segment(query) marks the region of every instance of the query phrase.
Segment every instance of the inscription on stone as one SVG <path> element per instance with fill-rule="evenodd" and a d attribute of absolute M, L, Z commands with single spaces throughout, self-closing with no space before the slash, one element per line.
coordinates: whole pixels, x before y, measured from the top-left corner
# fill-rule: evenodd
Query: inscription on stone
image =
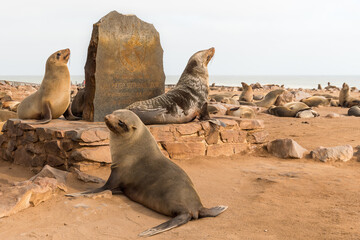
<path fill-rule="evenodd" d="M 153 25 L 142 21 L 134 15 L 122 15 L 115 11 L 112 11 L 93 25 L 92 37 L 89 45 L 87 61 L 85 67 L 85 78 L 86 82 L 85 91 L 85 105 L 83 115 L 84 119 L 90 121 L 103 121 L 105 115 L 110 113 L 117 109 L 125 108 L 127 106 L 136 101 L 149 99 L 164 93 L 164 85 L 165 77 L 163 69 L 163 50 L 160 44 L 159 34 L 156 30 Z"/>

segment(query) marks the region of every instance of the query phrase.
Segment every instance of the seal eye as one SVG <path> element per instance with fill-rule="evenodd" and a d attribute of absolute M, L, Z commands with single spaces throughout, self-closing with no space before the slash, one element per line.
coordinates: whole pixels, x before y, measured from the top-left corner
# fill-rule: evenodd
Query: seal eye
<path fill-rule="evenodd" d="M 126 124 L 120 120 L 118 121 L 118 125 L 126 131 L 128 131 L 128 128 Z"/>
<path fill-rule="evenodd" d="M 61 53 L 57 53 L 57 59 L 59 59 L 61 55 Z"/>

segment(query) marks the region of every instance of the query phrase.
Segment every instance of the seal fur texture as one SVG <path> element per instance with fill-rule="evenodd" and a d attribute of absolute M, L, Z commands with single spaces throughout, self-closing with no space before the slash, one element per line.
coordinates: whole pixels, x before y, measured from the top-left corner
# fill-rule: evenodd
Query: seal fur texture
<path fill-rule="evenodd" d="M 70 49 L 63 49 L 65 50 L 60 50 L 52 54 L 47 60 L 45 74 L 39 90 L 24 99 L 18 106 L 18 117 L 21 119 L 34 119 L 43 120 L 38 123 L 46 123 L 53 119 L 59 118 L 61 115 L 73 117 L 72 113 L 66 113 L 69 109 L 71 88 L 70 75 L 67 65 L 70 55 Z"/>
<path fill-rule="evenodd" d="M 345 83 L 344 82 L 341 91 L 340 89 L 339 98 L 339 105 L 342 107 L 349 107 L 349 108 L 353 106 L 360 105 L 360 100 L 354 98 L 350 96 L 350 90 L 349 86 Z"/>
<path fill-rule="evenodd" d="M 210 119 L 209 115 L 207 111 L 207 101 L 209 90 L 209 79 L 207 67 L 215 52 L 214 48 L 200 51 L 191 56 L 175 88 L 166 93 L 151 99 L 136 102 L 125 108 L 135 112 L 145 124 L 187 123 L 198 117 L 201 119 Z"/>
<path fill-rule="evenodd" d="M 331 100 L 330 98 L 326 98 L 322 96 L 313 96 L 303 99 L 299 100 L 304 103 L 310 107 L 328 106 L 330 105 Z"/>
<path fill-rule="evenodd" d="M 349 108 L 348 113 L 349 116 L 355 116 L 360 117 L 360 107 L 358 106 L 353 106 Z"/>
<path fill-rule="evenodd" d="M 110 148 L 112 160 L 111 173 L 109 178 L 103 187 L 94 190 L 79 194 L 71 194 L 68 196 L 75 196 L 100 192 L 107 190 L 121 190 L 128 198 L 145 206 L 159 213 L 173 217 L 173 218 L 166 222 L 143 232 L 139 236 L 149 236 L 163 232 L 186 223 L 192 219 L 197 219 L 203 217 L 215 217 L 228 208 L 225 206 L 219 206 L 211 208 L 204 208 L 191 180 L 185 172 L 178 166 L 163 155 L 159 149 L 155 140 L 150 132 L 135 113 L 128 110 L 117 110 L 105 117 L 105 122 L 110 131 Z"/>
<path fill-rule="evenodd" d="M 298 112 L 310 109 L 312 109 L 304 103 L 300 102 L 290 102 L 292 103 L 288 103 L 282 106 L 272 106 L 268 109 L 268 113 L 269 113 L 276 116 L 283 117 L 295 117 Z"/>
<path fill-rule="evenodd" d="M 251 118 L 251 119 L 256 117 L 255 111 L 250 107 L 244 106 L 241 106 L 237 107 L 231 108 L 226 111 L 226 115 L 235 116 L 241 118 Z"/>
<path fill-rule="evenodd" d="M 252 87 L 245 83 L 246 82 L 241 82 L 243 89 L 243 90 L 239 98 L 239 102 L 240 101 L 252 102 L 253 100 L 253 91 Z"/>
<path fill-rule="evenodd" d="M 271 91 L 265 95 L 264 99 L 260 101 L 256 102 L 248 103 L 249 102 L 239 101 L 240 105 L 249 105 L 261 107 L 268 108 L 273 105 L 274 105 L 277 99 L 285 90 L 283 89 L 278 89 Z"/>

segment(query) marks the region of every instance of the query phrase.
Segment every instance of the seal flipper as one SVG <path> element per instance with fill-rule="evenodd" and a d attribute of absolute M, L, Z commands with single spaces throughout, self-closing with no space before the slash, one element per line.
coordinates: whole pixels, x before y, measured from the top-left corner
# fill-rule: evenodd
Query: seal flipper
<path fill-rule="evenodd" d="M 150 236 L 166 231 L 184 224 L 188 222 L 191 218 L 191 217 L 190 213 L 183 213 L 173 218 L 168 221 L 161 224 L 157 226 L 147 230 L 139 234 L 139 236 L 144 237 Z"/>
<path fill-rule="evenodd" d="M 42 106 L 42 112 L 41 117 L 42 117 L 44 118 L 38 121 L 36 121 L 36 124 L 44 124 L 49 123 L 52 119 L 52 115 L 51 111 L 50 104 L 49 102 L 44 102 Z"/>
<path fill-rule="evenodd" d="M 64 116 L 66 120 L 81 120 L 82 118 L 74 116 L 71 110 L 71 107 L 72 103 L 70 103 L 68 107 L 64 113 L 63 112 L 63 116 Z"/>
<path fill-rule="evenodd" d="M 199 120 L 210 120 L 210 115 L 208 111 L 208 104 L 206 101 L 201 108 L 199 116 Z"/>
<path fill-rule="evenodd" d="M 215 217 L 222 213 L 223 212 L 228 208 L 228 206 L 224 206 L 220 205 L 221 206 L 218 206 L 210 208 L 204 208 L 204 207 L 200 209 L 199 214 L 199 218 L 208 217 Z"/>

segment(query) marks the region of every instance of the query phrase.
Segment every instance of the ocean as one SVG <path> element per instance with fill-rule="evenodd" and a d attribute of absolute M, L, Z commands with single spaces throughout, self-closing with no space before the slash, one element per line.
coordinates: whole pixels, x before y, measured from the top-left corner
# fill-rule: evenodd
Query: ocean
<path fill-rule="evenodd" d="M 345 82 L 351 86 L 356 86 L 354 87 L 360 88 L 360 76 L 352 76 L 348 75 L 340 76 L 310 76 L 312 75 L 306 76 L 305 75 L 299 76 L 288 76 L 284 75 L 274 76 L 276 75 L 268 76 L 259 76 L 253 75 L 245 76 L 213 75 L 209 75 L 209 82 L 210 84 L 214 83 L 218 86 L 241 86 L 241 82 L 245 82 L 249 84 L 258 82 L 263 85 L 264 84 L 274 84 L 285 85 L 285 87 L 294 88 L 317 88 L 318 84 L 320 84 L 325 87 L 329 81 L 333 85 L 340 87 Z M 13 75 L 11 76 L 0 76 L 0 80 L 4 80 L 21 82 L 30 83 L 41 83 L 43 76 L 24 76 L 26 75 L 18 76 Z M 180 76 L 168 75 L 166 77 L 165 84 L 176 84 Z M 83 75 L 72 75 L 71 78 L 73 84 L 81 83 L 85 79 Z"/>

